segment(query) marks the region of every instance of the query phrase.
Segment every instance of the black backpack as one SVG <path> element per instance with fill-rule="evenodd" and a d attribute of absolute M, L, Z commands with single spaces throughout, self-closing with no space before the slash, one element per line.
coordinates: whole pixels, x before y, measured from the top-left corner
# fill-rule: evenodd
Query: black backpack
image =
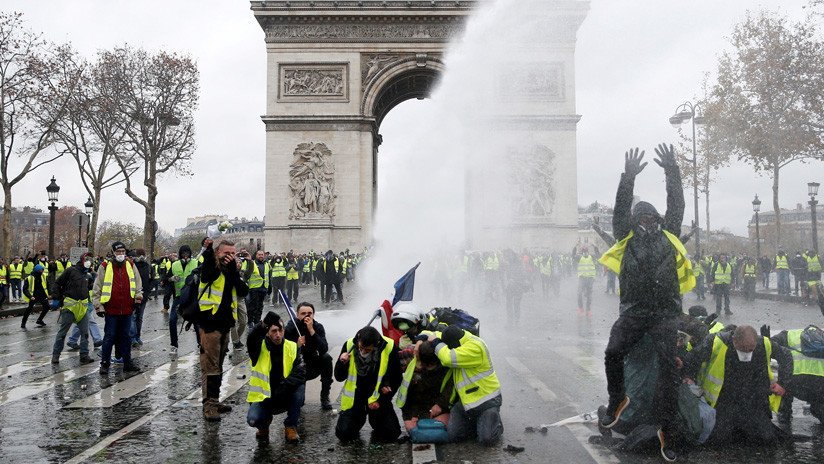
<path fill-rule="evenodd" d="M 200 268 L 195 268 L 186 279 L 184 286 L 181 290 L 180 301 L 177 310 L 179 316 L 186 322 L 190 325 L 195 322 L 200 311 L 199 301 L 203 295 L 211 286 L 211 284 L 207 285 L 199 294 L 200 276 Z"/>
<path fill-rule="evenodd" d="M 816 326 L 814 325 L 809 325 L 803 332 L 801 336 L 801 351 L 805 356 L 817 358 L 824 358 L 824 331 Z"/>
<path fill-rule="evenodd" d="M 479 336 L 480 320 L 461 309 L 448 307 L 434 308 L 428 313 L 434 318 L 428 325 L 435 326 L 435 330 L 445 330 L 441 327 L 436 327 L 442 324 L 448 326 L 455 325 L 469 332 L 474 335 Z"/>

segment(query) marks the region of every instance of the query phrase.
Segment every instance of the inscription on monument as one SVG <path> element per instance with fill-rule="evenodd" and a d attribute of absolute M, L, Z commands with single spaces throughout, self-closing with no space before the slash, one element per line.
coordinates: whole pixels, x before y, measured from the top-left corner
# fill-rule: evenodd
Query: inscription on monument
<path fill-rule="evenodd" d="M 554 101 L 564 100 L 564 92 L 563 63 L 542 63 L 536 62 L 534 63 L 522 63 L 512 64 L 498 74 L 498 87 L 500 96 L 505 97 L 525 98 Z"/>
<path fill-rule="evenodd" d="M 348 101 L 348 64 L 280 64 L 280 92 L 279 96 L 281 100 L 308 101 Z"/>
<path fill-rule="evenodd" d="M 293 154 L 293 161 L 290 166 L 290 219 L 317 220 L 328 220 L 335 216 L 335 206 L 337 195 L 335 190 L 334 167 L 331 150 L 324 144 L 309 142 L 298 145 Z"/>

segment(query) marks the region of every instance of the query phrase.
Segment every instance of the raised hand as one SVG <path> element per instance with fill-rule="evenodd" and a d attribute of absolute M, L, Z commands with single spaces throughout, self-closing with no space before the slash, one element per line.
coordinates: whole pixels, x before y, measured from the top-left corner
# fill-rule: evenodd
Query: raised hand
<path fill-rule="evenodd" d="M 674 148 L 672 144 L 668 145 L 661 143 L 663 144 L 659 144 L 655 151 L 658 156 L 654 161 L 665 170 L 675 168 L 677 168 L 677 163 L 676 161 Z"/>
<path fill-rule="evenodd" d="M 647 163 L 641 163 L 645 152 L 641 150 L 639 155 L 639 148 L 634 148 L 636 149 L 631 149 L 625 153 L 625 172 L 626 174 L 634 177 L 638 174 L 646 167 Z"/>

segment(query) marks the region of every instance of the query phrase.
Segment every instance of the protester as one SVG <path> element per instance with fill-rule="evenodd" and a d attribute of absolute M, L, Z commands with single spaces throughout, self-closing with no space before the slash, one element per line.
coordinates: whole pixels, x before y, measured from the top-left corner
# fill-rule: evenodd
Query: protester
<path fill-rule="evenodd" d="M 89 356 L 89 345 L 88 341 L 89 329 L 89 321 L 93 316 L 89 315 L 88 308 L 90 301 L 90 292 L 93 288 L 94 276 L 90 271 L 91 265 L 91 254 L 85 252 L 75 266 L 67 266 L 56 279 L 52 296 L 53 306 L 58 306 L 62 308 L 58 319 L 58 330 L 52 350 L 52 364 L 58 364 L 67 333 L 74 323 L 79 328 L 80 342 L 79 347 L 81 364 L 88 364 L 95 361 Z"/>
<path fill-rule="evenodd" d="M 308 302 L 301 302 L 297 307 L 295 321 L 289 321 L 285 328 L 285 338 L 295 343 L 299 346 L 306 368 L 306 381 L 320 377 L 321 385 L 320 398 L 322 410 L 333 410 L 330 399 L 330 393 L 333 380 L 333 368 L 332 359 L 328 352 L 328 344 L 324 326 L 315 320 L 315 306 Z"/>
<path fill-rule="evenodd" d="M 28 318 L 36 304 L 40 304 L 42 308 L 41 312 L 35 323 L 42 328 L 47 325 L 43 320 L 49 310 L 49 297 L 47 277 L 44 273 L 45 269 L 43 265 L 38 264 L 32 267 L 32 273 L 25 278 L 23 289 L 23 298 L 28 305 L 24 312 L 21 322 L 21 328 L 25 330 Z"/>

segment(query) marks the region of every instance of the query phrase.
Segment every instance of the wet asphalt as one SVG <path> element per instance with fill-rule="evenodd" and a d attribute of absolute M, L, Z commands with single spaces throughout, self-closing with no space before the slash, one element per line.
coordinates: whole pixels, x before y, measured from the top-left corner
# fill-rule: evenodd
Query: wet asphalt
<path fill-rule="evenodd" d="M 18 318 L 0 319 L 0 463 L 66 462 L 78 457 L 90 462 L 149 462 L 408 463 L 413 461 L 412 444 L 372 444 L 366 424 L 359 442 L 342 444 L 334 437 L 335 414 L 320 410 L 318 380 L 309 382 L 299 431 L 303 441 L 297 445 L 284 444 L 281 417 L 274 418 L 269 445 L 259 447 L 246 420 L 246 390 L 235 377 L 248 363 L 243 350 L 227 359 L 226 370 L 239 366 L 224 378 L 224 384 L 236 383 L 241 387 L 226 400 L 235 408 L 218 423 L 205 423 L 197 401 L 184 401 L 200 389 L 198 362 L 184 363 L 184 358 L 197 350 L 192 332 L 181 335 L 178 365 L 170 358 L 167 319 L 158 301 L 150 301 L 144 321 L 143 350 L 133 352 L 142 380 L 131 379 L 116 366 L 108 377 L 100 377 L 95 365 L 80 366 L 76 352 L 67 352 L 57 367 L 49 363 L 57 313 L 49 313 L 46 327 L 20 331 Z M 661 462 L 656 453 L 620 454 L 588 440 L 598 432 L 586 424 L 567 427 L 550 427 L 542 434 L 540 426 L 595 409 L 607 399 L 602 357 L 610 327 L 617 316 L 617 296 L 603 294 L 604 282 L 601 278 L 595 285 L 592 318 L 576 315 L 575 278 L 565 279 L 559 296 L 542 297 L 539 287 L 524 296 L 520 324 L 508 329 L 501 295 L 488 296 L 482 287 L 438 296 L 426 293 L 426 280 L 419 282 L 421 302 L 462 307 L 482 318 L 481 333 L 490 346 L 495 367 L 502 382 L 505 435 L 499 447 L 483 448 L 471 443 L 438 445 L 437 460 L 448 463 L 632 463 Z M 796 439 L 785 446 L 687 450 L 679 456 L 679 462 L 802 463 L 821 462 L 824 455 L 824 427 L 803 412 L 803 402 L 796 401 L 792 431 Z M 774 331 L 823 322 L 818 308 L 789 303 L 758 301 L 750 304 L 734 297 L 730 323 L 770 324 Z M 343 291 L 354 296 L 348 305 L 318 305 L 317 319 L 326 326 L 331 349 L 336 354 L 339 346 L 367 321 L 378 302 L 357 304 L 358 282 L 350 282 Z M 89 398 L 105 398 L 127 396 L 112 407 L 97 406 Z M 303 288 L 300 300 L 319 301 L 317 289 Z M 122 389 L 136 385 L 146 386 L 138 393 Z M 694 295 L 686 296 L 685 307 L 695 303 Z"/>

